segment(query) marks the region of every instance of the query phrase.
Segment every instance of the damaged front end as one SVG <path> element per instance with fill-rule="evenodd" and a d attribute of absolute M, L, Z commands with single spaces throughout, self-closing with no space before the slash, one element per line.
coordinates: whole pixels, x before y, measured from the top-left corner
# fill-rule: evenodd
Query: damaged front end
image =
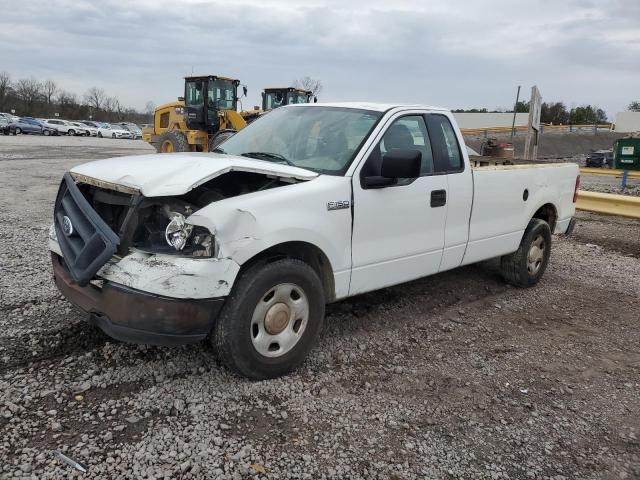
<path fill-rule="evenodd" d="M 221 256 L 214 232 L 203 226 L 190 224 L 188 218 L 203 207 L 226 198 L 285 185 L 296 181 L 252 172 L 231 171 L 197 186 L 184 195 L 165 197 L 145 197 L 138 189 L 113 184 L 75 173 L 66 173 L 58 193 L 50 239 L 55 280 L 59 289 L 67 298 L 89 314 L 92 321 L 114 338 L 138 343 L 173 344 L 197 341 L 206 337 L 241 267 L 231 258 Z"/>

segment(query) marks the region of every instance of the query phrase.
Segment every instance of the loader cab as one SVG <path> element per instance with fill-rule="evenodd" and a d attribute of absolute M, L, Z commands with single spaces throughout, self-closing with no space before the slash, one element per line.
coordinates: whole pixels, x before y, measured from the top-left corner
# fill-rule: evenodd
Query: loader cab
<path fill-rule="evenodd" d="M 204 130 L 210 132 L 218 131 L 220 120 L 220 113 L 226 111 L 236 111 L 238 100 L 238 88 L 240 80 L 215 76 L 199 76 L 197 77 L 185 77 L 185 86 L 184 101 L 185 105 L 184 118 L 188 128 L 196 130 Z"/>
<path fill-rule="evenodd" d="M 313 96 L 312 92 L 292 87 L 286 87 L 282 88 L 266 88 L 262 94 L 262 110 L 267 111 L 285 105 L 303 103 L 310 103 L 313 98 L 314 103 L 318 99 Z"/>

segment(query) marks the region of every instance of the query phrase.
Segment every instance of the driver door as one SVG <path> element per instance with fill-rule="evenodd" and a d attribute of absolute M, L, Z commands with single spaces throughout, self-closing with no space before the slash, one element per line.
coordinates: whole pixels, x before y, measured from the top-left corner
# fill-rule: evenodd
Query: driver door
<path fill-rule="evenodd" d="M 446 215 L 447 179 L 445 175 L 433 175 L 434 167 L 431 145 L 423 114 L 400 114 L 392 119 L 387 129 L 382 133 L 353 177 L 354 216 L 352 242 L 352 270 L 350 288 L 350 295 L 361 293 L 393 285 L 438 272 L 443 253 Z M 382 157 L 391 148 L 418 150 L 422 153 L 421 176 L 414 179 L 399 179 L 397 184 L 380 188 L 367 188 L 362 180 L 366 176 L 380 176 Z"/>

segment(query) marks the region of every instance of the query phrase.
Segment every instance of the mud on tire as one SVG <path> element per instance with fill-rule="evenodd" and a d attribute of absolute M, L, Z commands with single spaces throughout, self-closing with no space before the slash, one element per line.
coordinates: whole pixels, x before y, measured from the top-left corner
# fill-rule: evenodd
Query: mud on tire
<path fill-rule="evenodd" d="M 517 251 L 511 254 L 501 257 L 501 271 L 502 275 L 507 282 L 515 286 L 522 287 L 529 287 L 535 285 L 541 278 L 548 264 L 551 250 L 551 231 L 549 225 L 541 219 L 533 218 L 529 223 L 525 231 L 519 247 Z"/>

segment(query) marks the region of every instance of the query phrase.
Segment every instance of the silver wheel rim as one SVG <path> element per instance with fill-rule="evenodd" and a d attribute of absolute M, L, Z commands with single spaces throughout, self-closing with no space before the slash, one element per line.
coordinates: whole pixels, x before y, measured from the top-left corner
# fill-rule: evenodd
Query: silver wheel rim
<path fill-rule="evenodd" d="M 299 286 L 289 283 L 277 285 L 269 289 L 260 299 L 253 312 L 250 329 L 250 334 L 253 345 L 257 352 L 266 357 L 280 357 L 292 350 L 302 337 L 309 321 L 309 304 L 306 294 Z"/>
<path fill-rule="evenodd" d="M 537 235 L 532 242 L 528 253 L 527 264 L 528 271 L 530 275 L 536 275 L 540 269 L 543 263 L 546 246 L 545 240 L 542 235 Z"/>

